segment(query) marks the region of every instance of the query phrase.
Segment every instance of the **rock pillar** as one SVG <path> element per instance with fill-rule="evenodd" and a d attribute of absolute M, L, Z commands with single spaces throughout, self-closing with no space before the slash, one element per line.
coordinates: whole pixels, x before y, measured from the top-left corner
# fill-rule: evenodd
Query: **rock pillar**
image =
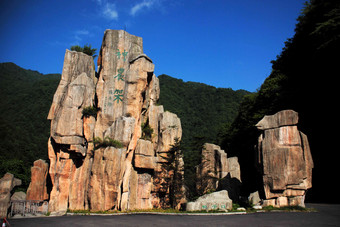
<path fill-rule="evenodd" d="M 265 196 L 264 201 L 264 205 L 270 205 L 279 207 L 286 206 L 304 206 L 304 199 L 306 190 L 312 187 L 312 174 L 313 162 L 308 141 L 307 136 L 298 130 L 298 113 L 292 110 L 283 110 L 273 115 L 265 116 L 262 120 L 257 123 L 256 127 L 261 130 L 261 134 L 258 139 L 257 160 L 258 167 L 263 177 L 263 188 Z"/>
<path fill-rule="evenodd" d="M 47 192 L 47 183 L 48 165 L 45 161 L 40 159 L 40 160 L 35 161 L 33 166 L 31 169 L 31 181 L 26 194 L 26 200 L 48 200 L 49 196 Z"/>
<path fill-rule="evenodd" d="M 53 186 L 50 198 L 49 208 L 51 212 L 62 213 L 69 209 L 112 210 L 147 209 L 165 207 L 170 206 L 172 172 L 164 168 L 172 164 L 165 158 L 174 144 L 182 138 L 182 131 L 180 119 L 174 114 L 166 111 L 157 102 L 159 98 L 159 80 L 154 74 L 154 65 L 151 59 L 143 53 L 143 39 L 121 30 L 106 30 L 98 58 L 98 72 L 94 72 L 94 63 L 92 57 L 85 54 L 66 50 L 63 72 L 60 84 L 55 94 L 48 118 L 51 122 L 51 136 L 48 144 L 49 150 L 50 167 L 49 171 Z M 180 158 L 181 167 L 179 171 L 183 176 L 184 159 Z M 90 114 L 84 114 L 90 107 L 95 111 Z M 180 193 L 180 197 L 184 197 L 184 189 Z"/>

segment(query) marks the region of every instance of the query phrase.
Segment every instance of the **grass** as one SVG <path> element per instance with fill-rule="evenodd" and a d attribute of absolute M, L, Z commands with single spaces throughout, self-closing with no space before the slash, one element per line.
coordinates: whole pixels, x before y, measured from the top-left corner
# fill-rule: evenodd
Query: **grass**
<path fill-rule="evenodd" d="M 70 213 L 87 215 L 94 214 L 120 214 L 139 213 L 161 213 L 159 214 L 166 213 L 175 213 L 179 214 L 192 213 L 225 213 L 225 211 L 221 210 L 213 210 L 205 211 L 207 210 L 195 211 L 181 211 L 174 209 L 137 209 L 135 210 L 130 210 L 120 211 L 116 210 L 106 211 L 100 211 L 80 210 L 69 210 L 66 212 Z"/>
<path fill-rule="evenodd" d="M 178 213 L 182 212 L 174 209 L 134 209 L 136 210 L 131 210 L 121 211 L 117 210 L 101 211 L 80 210 L 67 210 L 68 213 L 83 214 L 110 214 L 129 213 L 142 213 L 147 212 L 168 213 Z"/>
<path fill-rule="evenodd" d="M 187 214 L 194 213 L 192 214 L 199 213 L 224 213 L 227 211 L 216 209 L 217 210 L 213 210 L 205 211 L 207 210 L 193 211 L 182 211 L 174 209 L 137 209 L 133 210 L 121 211 L 116 210 L 106 211 L 101 211 L 79 210 L 67 210 L 68 213 L 81 214 L 85 215 L 96 214 L 119 214 L 140 213 L 161 213 L 159 214 L 166 213 Z M 293 206 L 279 207 L 281 208 L 270 206 L 266 206 L 268 207 L 263 207 L 262 212 L 273 212 L 277 211 L 288 212 L 315 212 L 315 209 L 306 208 L 298 206 Z M 238 204 L 233 204 L 233 208 L 228 212 L 245 212 L 243 211 L 239 211 L 236 209 L 240 207 Z M 245 213 L 254 213 L 258 211 L 252 208 L 247 208 Z"/>
<path fill-rule="evenodd" d="M 290 211 L 297 212 L 306 212 L 315 211 L 314 209 L 302 207 L 300 206 L 288 206 L 280 207 L 266 206 L 261 209 L 269 212 L 272 211 L 283 211 L 292 212 Z"/>
<path fill-rule="evenodd" d="M 281 207 L 265 206 L 267 207 L 262 207 L 262 209 L 261 210 L 257 210 L 249 207 L 246 209 L 247 214 L 248 213 L 263 212 L 280 212 L 278 211 L 285 212 L 313 212 L 317 211 L 313 208 L 307 208 L 299 206 L 289 206 Z"/>

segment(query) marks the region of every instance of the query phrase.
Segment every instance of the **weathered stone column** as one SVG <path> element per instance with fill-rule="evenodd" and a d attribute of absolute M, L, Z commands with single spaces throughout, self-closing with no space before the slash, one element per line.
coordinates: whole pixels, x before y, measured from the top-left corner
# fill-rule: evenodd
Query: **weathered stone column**
<path fill-rule="evenodd" d="M 304 198 L 307 189 L 311 188 L 312 184 L 312 174 L 313 162 L 308 142 L 307 136 L 300 132 L 297 127 L 298 121 L 298 113 L 292 110 L 284 110 L 272 115 L 265 116 L 262 120 L 257 123 L 256 127 L 262 132 L 258 139 L 257 162 L 259 169 L 263 176 L 263 187 L 265 195 L 264 202 L 264 206 L 270 205 L 279 207 L 286 206 L 304 206 Z"/>
<path fill-rule="evenodd" d="M 26 200 L 47 200 L 49 199 L 49 195 L 47 193 L 47 184 L 46 179 L 47 181 L 48 167 L 48 163 L 47 163 L 43 160 L 40 159 L 35 161 L 32 168 L 31 169 L 31 181 L 26 194 Z"/>

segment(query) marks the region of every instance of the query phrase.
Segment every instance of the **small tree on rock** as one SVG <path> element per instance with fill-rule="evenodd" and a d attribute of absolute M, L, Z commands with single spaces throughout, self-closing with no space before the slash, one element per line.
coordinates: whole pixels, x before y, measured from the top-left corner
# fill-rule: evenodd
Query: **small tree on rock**
<path fill-rule="evenodd" d="M 82 47 L 78 45 L 71 46 L 71 51 L 83 52 L 84 53 L 88 55 L 93 57 L 94 58 L 98 56 L 96 55 L 95 55 L 97 50 L 96 48 L 92 48 L 90 43 L 90 46 L 89 44 L 85 44 L 84 47 Z"/>

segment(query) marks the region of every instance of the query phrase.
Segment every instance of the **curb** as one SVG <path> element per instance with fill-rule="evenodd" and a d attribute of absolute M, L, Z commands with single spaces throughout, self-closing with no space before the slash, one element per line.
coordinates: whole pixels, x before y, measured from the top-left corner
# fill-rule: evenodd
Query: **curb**
<path fill-rule="evenodd" d="M 169 213 L 151 212 L 131 212 L 127 213 L 117 213 L 107 214 L 87 213 L 66 213 L 67 216 L 77 216 L 75 215 L 83 216 L 81 215 L 88 216 L 86 215 L 95 216 L 106 216 L 125 215 L 160 215 L 185 216 L 213 216 L 232 215 L 243 215 L 248 213 L 246 212 L 235 212 L 215 213 Z"/>

